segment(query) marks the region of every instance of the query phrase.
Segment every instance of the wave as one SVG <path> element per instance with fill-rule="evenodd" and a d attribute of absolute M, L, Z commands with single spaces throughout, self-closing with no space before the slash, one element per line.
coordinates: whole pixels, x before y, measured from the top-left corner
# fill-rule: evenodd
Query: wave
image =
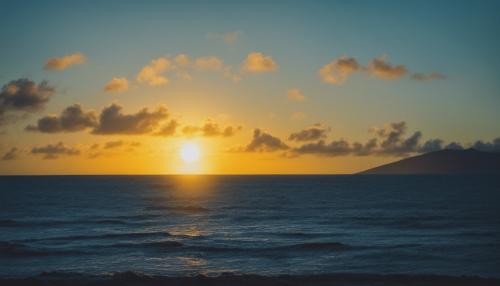
<path fill-rule="evenodd" d="M 87 224 L 93 224 L 116 225 L 133 225 L 139 222 L 131 222 L 119 219 L 105 218 L 107 219 L 88 219 L 66 220 L 49 219 L 47 220 L 13 220 L 9 219 L 0 221 L 0 227 L 45 227 L 66 225 Z"/>
<path fill-rule="evenodd" d="M 251 274 L 239 274 L 223 273 L 216 276 L 208 276 L 204 275 L 177 277 L 157 276 L 131 271 L 101 275 L 61 272 L 44 272 L 36 276 L 25 278 L 0 279 L 0 284 L 5 285 L 13 284 L 18 285 L 50 285 L 54 284 L 61 285 L 86 285 L 90 286 L 97 285 L 101 286 L 116 285 L 197 285 L 245 285 L 252 286 L 257 285 L 261 286 L 282 285 L 310 285 L 314 286 L 333 285 L 383 285 L 387 286 L 404 285 L 410 286 L 425 285 L 430 286 L 441 285 L 462 285 L 487 286 L 500 285 L 500 279 L 474 276 L 452 276 L 425 274 L 383 274 L 361 273 L 336 273 L 301 275 L 297 274 L 293 275 L 266 276 Z M 28 281 L 32 284 L 26 283 Z"/>
<path fill-rule="evenodd" d="M 23 244 L 19 243 L 5 242 L 0 242 L 0 256 L 9 257 L 21 257 L 44 256 L 49 256 L 70 255 L 74 255 L 83 254 L 86 252 L 71 250 L 52 249 L 44 248 L 36 248 Z"/>
<path fill-rule="evenodd" d="M 345 250 L 354 249 L 354 247 L 349 245 L 337 242 L 320 242 L 316 243 L 305 243 L 288 245 L 269 247 L 248 248 L 234 247 L 226 247 L 204 246 L 193 246 L 187 247 L 193 250 L 208 252 L 247 252 L 262 253 L 267 252 L 290 251 L 329 251 L 334 250 L 338 251 Z"/>
<path fill-rule="evenodd" d="M 142 238 L 154 236 L 172 236 L 168 232 L 160 231 L 158 232 L 142 232 L 120 233 L 111 233 L 95 235 L 75 235 L 54 237 L 40 238 L 25 239 L 20 241 L 26 242 L 43 241 L 67 241 L 82 240 L 117 239 Z"/>
<path fill-rule="evenodd" d="M 119 248 L 146 248 L 163 249 L 161 250 L 170 249 L 184 247 L 185 245 L 179 242 L 175 241 L 153 241 L 153 242 L 131 243 L 118 243 L 110 245 L 110 247 Z"/>

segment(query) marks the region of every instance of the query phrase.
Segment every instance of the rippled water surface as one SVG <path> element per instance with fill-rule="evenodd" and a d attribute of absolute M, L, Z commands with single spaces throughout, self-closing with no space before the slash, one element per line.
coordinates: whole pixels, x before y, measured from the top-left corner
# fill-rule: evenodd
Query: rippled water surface
<path fill-rule="evenodd" d="M 200 274 L 215 275 L 225 272 L 252 273 L 267 275 L 349 272 L 388 273 L 422 273 L 500 277 L 500 178 L 492 176 L 78 176 L 42 177 L 0 177 L 0 277 L 34 275 L 44 271 L 68 271 L 94 274 L 130 270 L 152 274 L 180 276 Z"/>

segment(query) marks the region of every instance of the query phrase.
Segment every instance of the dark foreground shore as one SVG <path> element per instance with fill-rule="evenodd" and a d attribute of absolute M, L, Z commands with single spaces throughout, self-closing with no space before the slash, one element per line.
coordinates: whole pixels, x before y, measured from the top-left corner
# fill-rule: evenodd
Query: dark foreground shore
<path fill-rule="evenodd" d="M 304 285 L 321 286 L 328 285 L 351 286 L 371 286 L 394 285 L 425 286 L 441 285 L 445 286 L 462 285 L 480 286 L 485 285 L 500 285 L 500 279 L 475 277 L 471 276 L 458 277 L 429 275 L 389 275 L 367 274 L 340 274 L 306 275 L 261 276 L 255 275 L 234 275 L 230 274 L 211 277 L 200 275 L 192 277 L 175 277 L 151 276 L 130 272 L 123 272 L 105 276 L 92 276 L 68 273 L 43 273 L 37 276 L 26 278 L 16 278 L 0 279 L 0 286 L 14 285 L 25 286 L 29 285 L 50 286 L 73 286 L 77 285 L 82 286 L 90 285 L 103 286 L 123 286 L 149 286 L 164 285 L 175 286 L 179 285 L 194 286 L 217 286 L 221 285 L 228 286 L 242 285 L 247 286 L 293 286 Z"/>

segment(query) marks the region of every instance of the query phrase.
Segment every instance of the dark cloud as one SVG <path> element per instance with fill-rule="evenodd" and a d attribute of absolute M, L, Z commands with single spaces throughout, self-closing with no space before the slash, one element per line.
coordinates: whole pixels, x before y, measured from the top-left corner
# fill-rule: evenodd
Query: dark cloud
<path fill-rule="evenodd" d="M 188 125 L 182 128 L 183 135 L 192 136 L 200 135 L 206 137 L 214 137 L 218 136 L 227 137 L 233 136 L 237 131 L 241 130 L 240 126 L 236 127 L 230 126 L 221 126 L 217 123 L 210 119 L 208 119 L 200 126 L 196 126 Z"/>
<path fill-rule="evenodd" d="M 444 147 L 444 149 L 457 150 L 463 150 L 464 148 L 461 143 L 456 142 L 452 142 L 450 143 Z"/>
<path fill-rule="evenodd" d="M 103 109 L 99 117 L 98 124 L 91 133 L 98 134 L 148 134 L 158 127 L 161 122 L 169 117 L 167 109 L 162 106 L 158 108 L 154 111 L 150 111 L 146 108 L 141 109 L 140 111 L 134 114 L 123 114 L 121 105 L 113 104 Z"/>
<path fill-rule="evenodd" d="M 406 75 L 407 71 L 405 65 L 392 65 L 386 61 L 386 57 L 380 57 L 372 60 L 368 67 L 368 72 L 372 75 L 385 80 L 393 80 L 398 79 Z"/>
<path fill-rule="evenodd" d="M 124 145 L 126 143 L 123 141 L 120 140 L 116 141 L 110 141 L 105 143 L 104 148 L 105 149 L 110 149 L 120 147 Z"/>
<path fill-rule="evenodd" d="M 352 151 L 350 144 L 346 140 L 333 141 L 327 144 L 323 139 L 319 141 L 314 143 L 308 143 L 301 146 L 293 149 L 291 153 L 300 154 L 319 154 L 325 156 L 336 156 L 347 155 L 351 153 Z"/>
<path fill-rule="evenodd" d="M 482 151 L 491 152 L 500 152 L 500 136 L 499 138 L 495 138 L 493 141 L 489 142 L 484 142 L 480 140 L 476 141 L 471 147 L 478 150 Z"/>
<path fill-rule="evenodd" d="M 3 86 L 0 92 L 0 124 L 5 123 L 7 116 L 11 113 L 24 113 L 37 111 L 43 108 L 55 91 L 54 87 L 50 86 L 46 80 L 38 84 L 28 79 L 23 78 L 21 79 L 11 81 Z"/>
<path fill-rule="evenodd" d="M 44 133 L 73 132 L 81 131 L 88 128 L 92 128 L 97 126 L 97 119 L 96 115 L 94 111 L 84 111 L 80 104 L 74 104 L 64 109 L 60 116 L 54 115 L 49 115 L 39 119 L 36 125 L 28 125 L 24 130 L 31 131 L 36 131 Z"/>
<path fill-rule="evenodd" d="M 282 150 L 286 150 L 290 147 L 287 145 L 278 138 L 262 131 L 259 129 L 255 129 L 253 134 L 253 138 L 251 142 L 246 146 L 244 150 L 248 152 L 272 152 Z"/>
<path fill-rule="evenodd" d="M 291 134 L 288 139 L 292 141 L 313 141 L 322 139 L 326 138 L 327 133 L 329 129 L 324 127 L 319 124 L 316 124 L 312 126 L 300 131 Z"/>
<path fill-rule="evenodd" d="M 375 130 L 376 134 L 382 139 L 378 152 L 383 155 L 405 156 L 411 153 L 416 152 L 421 138 L 423 134 L 419 131 L 414 132 L 410 137 L 404 138 L 407 128 L 406 122 L 402 121 L 403 122 L 398 122 L 392 123 L 387 127 Z"/>
<path fill-rule="evenodd" d="M 426 153 L 431 152 L 438 151 L 443 149 L 443 140 L 439 139 L 429 139 L 431 140 L 427 140 L 423 145 L 418 148 L 418 152 L 421 153 Z"/>
<path fill-rule="evenodd" d="M 20 150 L 15 147 L 13 147 L 2 156 L 2 160 L 14 160 L 18 158 L 19 156 Z"/>
<path fill-rule="evenodd" d="M 175 135 L 177 128 L 179 125 L 178 121 L 174 120 L 170 120 L 170 121 L 159 129 L 155 134 L 155 135 L 160 136 L 171 136 Z"/>
<path fill-rule="evenodd" d="M 377 147 L 377 139 L 373 138 L 364 144 L 356 142 L 351 145 L 352 153 L 357 156 L 365 156 L 372 155 L 376 149 Z"/>
<path fill-rule="evenodd" d="M 45 146 L 39 147 L 33 147 L 31 151 L 32 154 L 40 154 L 44 155 L 43 159 L 55 159 L 59 157 L 60 156 L 68 156 L 79 155 L 80 151 L 74 147 L 70 147 L 61 142 L 60 142 L 56 144 L 49 144 Z"/>

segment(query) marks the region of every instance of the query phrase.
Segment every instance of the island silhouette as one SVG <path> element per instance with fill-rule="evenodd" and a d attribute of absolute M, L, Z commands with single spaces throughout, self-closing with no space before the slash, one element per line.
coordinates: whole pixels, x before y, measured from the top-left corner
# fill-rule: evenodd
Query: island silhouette
<path fill-rule="evenodd" d="M 373 168 L 360 172 L 359 174 L 379 175 L 380 174 L 500 174 L 500 153 L 492 152 L 485 152 L 471 148 L 463 150 L 456 150 L 448 149 L 427 153 L 420 155 L 403 159 L 398 161 Z"/>

